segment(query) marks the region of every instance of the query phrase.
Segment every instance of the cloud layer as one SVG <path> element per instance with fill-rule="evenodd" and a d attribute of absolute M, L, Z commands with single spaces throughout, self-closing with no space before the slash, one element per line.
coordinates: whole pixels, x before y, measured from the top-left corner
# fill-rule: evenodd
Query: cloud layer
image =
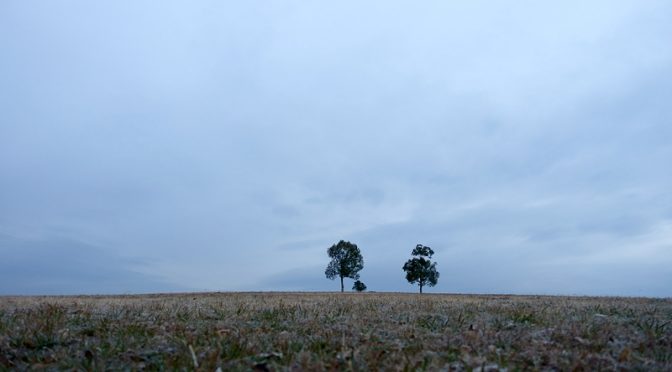
<path fill-rule="evenodd" d="M 672 296 L 664 284 L 672 275 L 672 173 L 668 170 L 672 152 L 672 46 L 672 7 L 665 1 L 565 2 L 561 4 L 468 2 L 303 4 L 299 2 L 224 4 L 203 1 L 196 4 L 119 2 L 113 4 L 10 2 L 0 6 L 0 46 L 7 57 L 0 60 L 0 213 L 1 253 L 14 258 L 0 274 L 3 293 L 53 293 L 164 290 L 332 290 L 339 286 L 325 279 L 326 249 L 341 238 L 357 243 L 366 257 L 362 279 L 371 290 L 411 291 L 400 268 L 417 242 L 434 248 L 442 276 L 434 291 Z M 109 262 L 106 278 L 82 269 L 85 262 Z M 139 257 L 142 263 L 129 272 L 127 260 Z M 157 283 L 145 287 L 137 274 Z M 128 285 L 110 285 L 111 276 Z M 66 284 L 50 279 L 67 275 Z"/>

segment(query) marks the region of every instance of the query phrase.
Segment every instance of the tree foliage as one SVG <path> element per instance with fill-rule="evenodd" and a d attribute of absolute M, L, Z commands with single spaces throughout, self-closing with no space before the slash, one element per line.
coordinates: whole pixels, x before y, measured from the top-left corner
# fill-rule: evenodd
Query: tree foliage
<path fill-rule="evenodd" d="M 353 287 L 352 289 L 357 291 L 358 292 L 366 291 L 367 287 L 364 283 L 359 280 L 358 280 L 354 282 Z"/>
<path fill-rule="evenodd" d="M 433 256 L 434 252 L 429 246 L 425 246 L 421 244 L 417 244 L 415 248 L 413 250 L 411 254 L 414 256 L 424 256 L 430 258 Z"/>
<path fill-rule="evenodd" d="M 421 294 L 424 286 L 434 286 L 438 283 L 439 275 L 440 275 L 436 268 L 437 263 L 430 260 L 434 253 L 434 252 L 430 247 L 419 244 L 418 243 L 411 253 L 414 258 L 410 259 L 404 264 L 403 269 L 406 273 L 406 278 L 409 283 L 413 284 L 418 283 Z"/>
<path fill-rule="evenodd" d="M 344 290 L 343 278 L 359 279 L 359 276 L 358 272 L 363 269 L 363 258 L 359 249 L 356 244 L 341 240 L 336 244 L 332 245 L 327 251 L 328 255 L 331 259 L 325 271 L 325 274 L 328 279 L 340 278 L 341 286 L 341 292 L 345 291 Z"/>

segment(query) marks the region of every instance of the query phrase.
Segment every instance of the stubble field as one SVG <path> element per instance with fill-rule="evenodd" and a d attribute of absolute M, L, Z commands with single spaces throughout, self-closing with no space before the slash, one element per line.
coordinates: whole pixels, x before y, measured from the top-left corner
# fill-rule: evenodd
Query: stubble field
<path fill-rule="evenodd" d="M 209 293 L 130 296 L 54 297 L 0 297 L 0 369 L 119 369 L 278 370 L 570 370 L 619 369 L 672 370 L 672 299 L 517 296 L 500 296 L 364 293 Z"/>

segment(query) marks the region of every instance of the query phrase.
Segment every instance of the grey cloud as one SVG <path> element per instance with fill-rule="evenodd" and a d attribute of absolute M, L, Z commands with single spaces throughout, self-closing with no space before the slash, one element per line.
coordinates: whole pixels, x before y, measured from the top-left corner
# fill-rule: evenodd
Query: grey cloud
<path fill-rule="evenodd" d="M 399 268 L 417 242 L 435 247 L 443 276 L 436 291 L 601 292 L 635 291 L 668 295 L 655 281 L 667 271 L 654 264 L 652 276 L 642 275 L 644 263 L 603 265 L 610 247 L 630 252 L 637 243 L 658 247 L 656 229 L 672 221 L 671 174 L 667 169 L 672 153 L 670 46 L 670 5 L 665 2 L 571 2 L 554 4 L 429 3 L 410 5 L 397 2 L 305 4 L 299 2 L 226 4 L 205 1 L 191 4 L 168 3 L 161 7 L 138 2 L 49 4 L 13 3 L 0 11 L 0 47 L 10 57 L 0 60 L 0 175 L 0 230 L 15 236 L 42 236 L 41 246 L 69 252 L 64 240 L 91 242 L 124 278 L 134 277 L 121 257 L 143 256 L 146 272 L 186 287 L 213 290 L 269 288 L 332 288 L 322 277 L 327 247 L 340 239 L 352 240 L 365 251 L 364 282 L 382 290 L 410 290 Z M 14 267 L 28 267 L 33 259 L 45 272 L 69 265 L 69 253 L 48 262 L 26 255 Z M 550 265 L 541 273 L 540 264 L 572 259 L 586 284 L 562 279 L 567 267 Z M 622 271 L 636 273 L 637 283 L 601 280 Z M 667 261 L 669 252 L 650 248 L 650 261 Z M 575 263 L 596 256 L 595 271 Z M 89 288 L 106 290 L 111 273 Z"/>
<path fill-rule="evenodd" d="M 3 259 L 0 263 L 3 279 L 0 285 L 0 294 L 42 294 L 46 295 L 75 294 L 141 293 L 175 291 L 185 288 L 141 272 L 148 263 L 141 260 L 120 258 L 108 250 L 67 239 L 23 239 L 0 234 L 0 254 Z"/>
<path fill-rule="evenodd" d="M 252 288 L 260 290 L 291 291 L 313 291 L 328 290 L 326 284 L 327 280 L 324 275 L 324 267 L 315 266 L 288 270 L 268 276 L 259 282 L 255 283 Z"/>

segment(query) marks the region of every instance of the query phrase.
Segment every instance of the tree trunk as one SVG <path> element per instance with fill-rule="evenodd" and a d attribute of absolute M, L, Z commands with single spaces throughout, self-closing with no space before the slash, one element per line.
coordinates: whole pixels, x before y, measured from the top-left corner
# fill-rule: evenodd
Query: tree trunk
<path fill-rule="evenodd" d="M 343 278 L 344 280 L 343 276 L 340 277 L 341 283 L 341 292 L 344 292 L 344 285 Z"/>
<path fill-rule="evenodd" d="M 421 282 L 419 286 L 420 290 L 420 294 L 424 293 L 422 291 L 423 284 Z"/>

